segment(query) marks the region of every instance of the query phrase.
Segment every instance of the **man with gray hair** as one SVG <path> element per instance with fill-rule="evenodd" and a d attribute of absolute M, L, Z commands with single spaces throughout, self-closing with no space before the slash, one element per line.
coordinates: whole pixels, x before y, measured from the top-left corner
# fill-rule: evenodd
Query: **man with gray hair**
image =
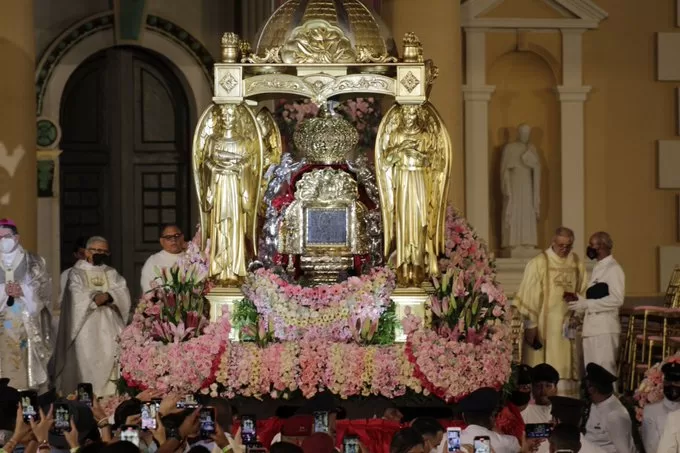
<path fill-rule="evenodd" d="M 566 302 L 577 299 L 577 295 L 585 292 L 587 281 L 584 264 L 573 251 L 574 235 L 573 231 L 565 227 L 561 227 L 556 230 L 551 246 L 530 261 L 526 266 L 522 280 L 513 304 L 524 319 L 525 327 L 525 335 L 522 362 L 533 367 L 545 362 L 555 369 L 560 377 L 558 385 L 559 394 L 565 396 L 578 396 L 580 373 L 580 353 L 576 336 L 577 327 L 575 318 L 569 310 Z"/>
<path fill-rule="evenodd" d="M 69 275 L 63 298 L 54 369 L 57 390 L 65 394 L 73 393 L 79 383 L 91 383 L 96 396 L 106 396 L 114 394 L 116 389 L 114 382 L 118 379 L 119 369 L 116 359 L 117 353 L 117 337 L 125 326 L 131 307 L 130 296 L 125 279 L 113 268 L 108 265 L 110 253 L 108 241 L 104 238 L 96 236 L 88 240 L 86 246 L 86 259 L 77 262 Z"/>
<path fill-rule="evenodd" d="M 619 309 L 623 305 L 625 292 L 625 272 L 612 255 L 613 242 L 609 234 L 601 231 L 593 234 L 590 238 L 586 254 L 592 260 L 597 260 L 593 270 L 585 298 L 579 296 L 578 300 L 570 302 L 569 308 L 580 313 L 585 313 L 583 324 L 583 356 L 585 364 L 595 363 L 601 366 L 614 375 L 617 375 L 617 354 L 620 338 L 620 330 Z"/>

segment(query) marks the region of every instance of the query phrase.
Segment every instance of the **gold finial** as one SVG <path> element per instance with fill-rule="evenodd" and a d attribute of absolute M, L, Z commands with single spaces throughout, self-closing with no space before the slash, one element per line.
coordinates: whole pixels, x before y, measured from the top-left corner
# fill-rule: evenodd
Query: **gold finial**
<path fill-rule="evenodd" d="M 231 32 L 227 32 L 223 34 L 221 41 L 222 51 L 222 61 L 225 63 L 236 63 L 238 60 L 240 49 L 241 41 L 238 35 Z"/>
<path fill-rule="evenodd" d="M 404 48 L 403 55 L 403 61 L 409 63 L 424 63 L 422 44 L 417 36 L 412 32 L 408 32 L 404 34 L 403 44 Z"/>
<path fill-rule="evenodd" d="M 252 51 L 251 43 L 246 40 L 241 40 L 239 43 L 239 47 L 240 53 L 242 60 L 247 58 L 247 57 L 251 55 Z"/>

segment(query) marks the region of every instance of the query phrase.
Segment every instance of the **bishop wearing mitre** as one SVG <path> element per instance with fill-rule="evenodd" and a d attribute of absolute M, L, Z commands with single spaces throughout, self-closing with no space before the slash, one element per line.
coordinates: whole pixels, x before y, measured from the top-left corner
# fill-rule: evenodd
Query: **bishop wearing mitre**
<path fill-rule="evenodd" d="M 48 390 L 49 384 L 47 367 L 52 353 L 51 342 L 51 280 L 47 272 L 44 259 L 27 251 L 21 246 L 18 228 L 11 219 L 0 219 L 0 378 L 9 378 L 16 388 L 37 390 L 40 394 Z"/>
<path fill-rule="evenodd" d="M 101 237 L 92 237 L 86 243 L 86 260 L 80 260 L 74 266 L 69 276 L 62 302 L 59 331 L 55 361 L 56 389 L 64 394 L 74 393 L 79 383 L 91 383 L 96 396 L 107 396 L 115 394 L 119 370 L 117 359 L 117 337 L 126 325 L 131 306 L 131 300 L 126 281 L 115 269 L 107 264 L 110 254 L 108 241 Z"/>

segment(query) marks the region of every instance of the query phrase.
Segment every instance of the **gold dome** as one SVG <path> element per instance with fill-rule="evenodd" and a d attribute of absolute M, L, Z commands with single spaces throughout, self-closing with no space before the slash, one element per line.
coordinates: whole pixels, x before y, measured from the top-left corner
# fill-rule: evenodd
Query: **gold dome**
<path fill-rule="evenodd" d="M 288 0 L 273 13 L 261 29 L 255 44 L 255 55 L 264 56 L 273 49 L 280 48 L 282 61 L 289 64 L 314 63 L 347 63 L 385 61 L 390 57 L 397 57 L 397 50 L 390 32 L 379 17 L 359 0 Z"/>

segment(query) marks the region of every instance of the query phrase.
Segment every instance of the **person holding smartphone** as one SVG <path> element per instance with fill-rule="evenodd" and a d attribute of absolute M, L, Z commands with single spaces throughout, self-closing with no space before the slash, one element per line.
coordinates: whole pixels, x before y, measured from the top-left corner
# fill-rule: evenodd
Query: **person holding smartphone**
<path fill-rule="evenodd" d="M 445 437 L 445 431 L 442 425 L 437 420 L 432 417 L 418 417 L 411 423 L 411 427 L 417 431 L 423 438 L 425 443 L 425 451 L 431 453 L 443 453 L 447 452 L 446 446 L 448 441 Z"/>
<path fill-rule="evenodd" d="M 468 425 L 461 433 L 461 444 L 470 446 L 474 445 L 475 438 L 482 437 L 488 437 L 490 442 L 491 447 L 495 453 L 517 453 L 522 450 L 519 440 L 512 436 L 499 434 L 493 430 L 494 426 L 494 415 L 500 403 L 500 396 L 499 392 L 492 388 L 482 388 L 473 392 L 459 402 L 456 410 L 462 414 L 464 420 Z"/>

